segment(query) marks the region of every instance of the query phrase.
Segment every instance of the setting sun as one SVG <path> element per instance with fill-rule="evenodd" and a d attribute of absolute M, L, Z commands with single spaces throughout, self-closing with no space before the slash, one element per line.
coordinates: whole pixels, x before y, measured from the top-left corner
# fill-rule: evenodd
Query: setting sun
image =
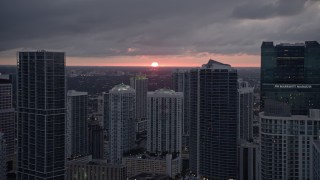
<path fill-rule="evenodd" d="M 158 62 L 152 62 L 151 66 L 154 67 L 158 67 L 159 66 Z"/>

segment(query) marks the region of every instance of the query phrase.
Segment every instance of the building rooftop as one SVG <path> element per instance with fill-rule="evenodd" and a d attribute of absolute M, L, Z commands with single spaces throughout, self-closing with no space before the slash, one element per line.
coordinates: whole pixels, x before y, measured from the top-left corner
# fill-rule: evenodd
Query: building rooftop
<path fill-rule="evenodd" d="M 143 173 L 139 174 L 128 179 L 131 180 L 170 180 L 170 177 L 166 175 L 155 174 L 147 173 Z"/>
<path fill-rule="evenodd" d="M 215 60 L 210 59 L 207 64 L 203 64 L 202 67 L 203 68 L 218 69 L 232 69 L 230 65 L 228 64 L 224 64 Z"/>
<path fill-rule="evenodd" d="M 148 79 L 146 75 L 144 74 L 138 74 L 140 75 L 136 75 L 134 78 L 137 80 L 143 80 Z"/>
<path fill-rule="evenodd" d="M 69 90 L 67 93 L 68 96 L 79 96 L 88 95 L 88 93 L 86 92 L 82 92 L 74 90 Z"/>
<path fill-rule="evenodd" d="M 171 94 L 175 94 L 176 92 L 174 90 L 168 89 L 162 88 L 164 89 L 159 89 L 155 91 L 156 94 L 159 93 Z"/>
<path fill-rule="evenodd" d="M 306 41 L 303 43 L 280 43 L 275 46 L 280 47 L 298 47 L 313 46 L 319 46 L 319 43 L 316 41 Z M 262 47 L 274 47 L 274 43 L 272 42 L 262 42 Z"/>
<path fill-rule="evenodd" d="M 183 92 L 177 92 L 173 90 L 164 88 L 163 89 L 159 89 L 155 91 L 149 92 L 147 92 L 148 96 L 150 96 L 150 95 L 154 97 L 169 97 L 167 96 L 171 97 L 169 96 L 174 97 L 183 97 Z"/>
<path fill-rule="evenodd" d="M 305 43 L 281 43 L 276 46 L 305 46 Z"/>
<path fill-rule="evenodd" d="M 130 92 L 134 92 L 136 91 L 132 88 L 131 87 L 131 86 L 123 84 L 122 82 L 121 84 L 119 84 L 113 87 L 109 92 L 118 92 L 125 91 L 128 92 L 126 91 Z"/>

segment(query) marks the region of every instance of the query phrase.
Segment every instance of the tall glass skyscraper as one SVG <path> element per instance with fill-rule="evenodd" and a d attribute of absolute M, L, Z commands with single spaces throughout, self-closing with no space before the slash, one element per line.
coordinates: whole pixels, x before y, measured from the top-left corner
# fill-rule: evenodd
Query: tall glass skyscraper
<path fill-rule="evenodd" d="M 184 114 L 182 125 L 182 148 L 185 150 L 187 150 L 189 146 L 190 123 L 190 113 L 191 115 L 190 106 L 190 70 L 178 69 L 177 70 L 173 72 L 172 78 L 173 82 L 173 90 L 175 90 L 177 92 L 183 92 L 184 98 L 184 110 L 183 114 Z"/>
<path fill-rule="evenodd" d="M 202 177 L 210 179 L 237 179 L 237 71 L 230 66 L 210 59 L 209 62 L 201 67 L 190 71 L 190 109 L 191 113 L 190 122 L 190 169 L 196 172 Z"/>
<path fill-rule="evenodd" d="M 142 74 L 130 78 L 130 84 L 133 89 L 135 89 L 136 93 L 136 132 L 140 133 L 145 132 L 146 132 L 147 128 L 147 102 L 148 82 L 148 77 L 147 79 L 146 75 L 141 75 Z"/>
<path fill-rule="evenodd" d="M 4 140 L 4 135 L 0 130 L 0 175 L 1 179 L 6 180 L 7 178 L 7 174 L 6 169 L 7 171 L 6 158 L 6 149 L 7 145 L 5 139 Z"/>
<path fill-rule="evenodd" d="M 88 155 L 89 144 L 88 146 L 88 92 L 81 92 L 73 90 L 69 90 L 67 93 L 67 107 L 66 130 L 66 158 L 68 158 L 83 155 L 81 156 Z"/>
<path fill-rule="evenodd" d="M 33 179 L 46 180 L 48 179 L 63 180 L 65 171 L 65 128 L 66 108 L 65 104 L 66 98 L 65 63 L 65 52 L 34 51 L 32 52 L 19 52 L 17 57 L 18 61 L 17 68 L 17 114 L 18 128 L 17 132 L 18 140 L 18 162 L 17 179 L 22 180 L 29 180 Z"/>
<path fill-rule="evenodd" d="M 132 88 L 136 90 L 136 119 L 145 119 L 147 116 L 147 101 L 148 83 L 148 78 L 145 76 L 147 75 L 138 75 L 134 77 L 131 77 L 130 80 L 130 84 Z"/>
<path fill-rule="evenodd" d="M 320 105 L 320 73 L 319 69 L 320 63 L 320 46 L 318 42 L 314 41 L 307 41 L 304 43 L 298 43 L 292 44 L 282 43 L 274 46 L 273 42 L 263 42 L 261 48 L 261 111 L 259 115 L 260 121 L 260 135 L 261 139 L 260 146 L 260 160 L 261 180 L 292 179 L 314 179 L 312 171 L 312 142 L 319 137 L 320 119 L 319 113 Z"/>
<path fill-rule="evenodd" d="M 8 158 L 7 159 L 8 161 L 14 159 L 15 159 L 15 154 L 14 156 L 15 150 L 15 110 L 13 107 L 13 97 L 12 93 L 13 91 L 12 82 L 8 79 L 3 78 L 3 80 L 0 76 L 0 131 L 4 132 L 4 137 L 2 137 L 6 140 L 7 146 L 7 154 Z"/>
<path fill-rule="evenodd" d="M 265 100 L 270 99 L 288 104 L 292 115 L 307 115 L 309 109 L 320 108 L 320 73 L 319 69 L 320 57 L 320 46 L 318 42 L 314 41 L 307 41 L 304 43 L 288 44 L 284 43 L 275 45 L 271 42 L 263 42 L 261 48 L 261 111 L 264 111 L 265 104 Z"/>

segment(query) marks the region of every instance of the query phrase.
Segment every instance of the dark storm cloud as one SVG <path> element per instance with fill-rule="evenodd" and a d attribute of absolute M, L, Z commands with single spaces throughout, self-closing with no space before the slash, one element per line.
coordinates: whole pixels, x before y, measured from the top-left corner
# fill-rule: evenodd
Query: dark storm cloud
<path fill-rule="evenodd" d="M 319 40 L 319 4 L 315 1 L 287 0 L 271 1 L 255 0 L 244 0 L 240 1 L 232 0 L 221 1 L 209 0 L 160 0 L 156 1 L 148 0 L 68 0 L 42 1 L 30 0 L 26 1 L 0 1 L 0 52 L 15 49 L 28 48 L 65 50 L 68 55 L 75 56 L 161 55 L 175 55 L 187 53 L 196 53 L 207 52 L 227 54 L 242 53 L 257 54 L 262 40 L 292 41 Z"/>
<path fill-rule="evenodd" d="M 302 0 L 276 0 L 261 1 L 257 0 L 255 1 L 249 1 L 240 5 L 235 8 L 233 12 L 233 16 L 236 18 L 259 19 L 263 19 L 268 18 L 279 16 L 290 16 L 295 15 L 303 11 L 307 2 L 308 1 Z"/>

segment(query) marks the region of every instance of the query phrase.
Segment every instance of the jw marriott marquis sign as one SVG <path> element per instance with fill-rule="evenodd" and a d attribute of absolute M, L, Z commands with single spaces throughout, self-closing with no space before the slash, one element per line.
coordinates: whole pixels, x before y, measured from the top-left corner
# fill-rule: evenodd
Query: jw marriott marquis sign
<path fill-rule="evenodd" d="M 275 83 L 274 88 L 286 88 L 295 89 L 293 88 L 302 89 L 307 89 L 312 88 L 312 85 L 304 84 L 276 84 Z"/>

